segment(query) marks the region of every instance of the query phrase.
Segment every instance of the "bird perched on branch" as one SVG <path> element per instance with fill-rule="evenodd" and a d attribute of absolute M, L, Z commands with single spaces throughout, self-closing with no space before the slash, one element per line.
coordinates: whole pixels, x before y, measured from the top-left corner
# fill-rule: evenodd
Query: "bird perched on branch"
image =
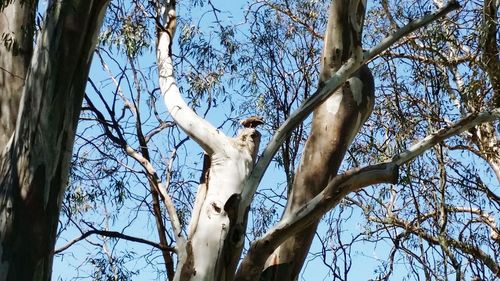
<path fill-rule="evenodd" d="M 240 123 L 243 127 L 248 128 L 255 128 L 259 125 L 264 124 L 264 121 L 262 117 L 256 116 L 252 116 L 248 118 L 240 121 Z"/>

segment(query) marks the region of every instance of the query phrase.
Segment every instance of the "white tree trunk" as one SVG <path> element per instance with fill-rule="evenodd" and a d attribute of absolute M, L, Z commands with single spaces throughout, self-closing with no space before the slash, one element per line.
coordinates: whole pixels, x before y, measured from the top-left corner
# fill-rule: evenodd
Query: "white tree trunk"
<path fill-rule="evenodd" d="M 244 231 L 246 227 L 246 211 L 241 211 L 241 195 L 243 191 L 244 182 L 252 170 L 260 141 L 260 133 L 254 128 L 243 128 L 235 138 L 229 138 L 206 121 L 195 114 L 183 100 L 181 96 L 174 77 L 172 61 L 170 54 L 171 40 L 175 30 L 175 10 L 173 6 L 168 6 L 166 13 L 168 19 L 165 31 L 160 33 L 158 43 L 158 60 L 160 87 L 166 105 L 175 122 L 204 149 L 207 154 L 209 165 L 205 166 L 206 179 L 200 186 L 188 232 L 189 236 L 184 239 L 180 232 L 176 232 L 180 255 L 175 280 L 232 280 L 244 241 Z"/>

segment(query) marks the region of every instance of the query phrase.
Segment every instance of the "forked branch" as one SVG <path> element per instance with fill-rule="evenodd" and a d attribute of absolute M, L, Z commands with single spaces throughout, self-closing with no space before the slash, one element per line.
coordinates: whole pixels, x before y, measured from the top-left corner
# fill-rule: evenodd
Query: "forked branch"
<path fill-rule="evenodd" d="M 434 21 L 452 11 L 461 8 L 457 1 L 450 1 L 448 4 L 434 12 L 411 22 L 383 40 L 377 45 L 365 53 L 363 57 L 352 57 L 325 83 L 324 87 L 317 90 L 314 94 L 304 101 L 300 107 L 292 113 L 288 119 L 281 125 L 273 136 L 264 150 L 248 180 L 245 190 L 246 194 L 242 194 L 242 198 L 250 200 L 262 178 L 269 164 L 288 134 L 309 116 L 315 108 L 329 97 L 360 67 L 370 61 L 378 55 L 389 48 L 392 44 L 416 30 Z"/>

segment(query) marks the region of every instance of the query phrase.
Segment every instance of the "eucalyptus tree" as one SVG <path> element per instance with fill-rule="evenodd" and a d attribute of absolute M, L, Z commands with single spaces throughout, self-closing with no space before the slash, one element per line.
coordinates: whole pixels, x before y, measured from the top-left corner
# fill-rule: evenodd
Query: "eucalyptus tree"
<path fill-rule="evenodd" d="M 318 239 L 323 244 L 309 258 L 323 259 L 334 280 L 344 280 L 365 258 L 362 252 L 371 246 L 377 253 L 379 266 L 373 274 L 384 280 L 405 271 L 408 278 L 466 278 L 495 279 L 498 274 L 498 230 L 497 226 L 498 200 L 497 190 L 498 178 L 494 168 L 498 143 L 498 131 L 493 123 L 476 127 L 441 144 L 400 170 L 400 184 L 368 188 L 347 197 L 341 205 L 325 218 L 326 231 L 317 232 Z M 496 75 L 490 70 L 498 66 L 498 51 L 492 52 L 497 46 L 496 6 L 490 2 L 480 3 L 466 0 L 456 15 L 441 19 L 384 52 L 372 64 L 377 84 L 377 95 L 374 113 L 356 139 L 343 163 L 343 169 L 391 158 L 396 151 L 402 151 L 413 145 L 413 140 L 425 137 L 436 129 L 470 113 L 497 108 L 495 89 Z M 364 42 L 369 45 L 415 18 L 418 13 L 426 14 L 434 7 L 442 7 L 441 1 L 427 2 L 382 1 L 372 5 L 368 14 Z M 305 26 L 313 36 L 321 37 L 298 8 L 266 2 L 277 13 Z M 476 131 L 486 130 L 479 135 L 488 140 L 489 146 L 481 146 L 477 141 Z M 385 241 L 392 246 L 386 253 L 377 246 Z M 358 221 L 359 229 L 352 229 L 352 220 Z M 356 217 L 359 211 L 365 218 Z"/>
<path fill-rule="evenodd" d="M 313 118 L 312 133 L 305 147 L 306 151 L 288 198 L 288 207 L 279 222 L 260 238 L 252 242 L 235 275 L 234 280 L 255 280 L 260 278 L 262 270 L 268 267 L 264 278 L 295 279 L 304 261 L 304 255 L 297 250 L 307 251 L 311 238 L 304 239 L 304 234 L 299 232 L 314 223 L 329 210 L 335 206 L 349 193 L 372 184 L 397 181 L 398 167 L 421 154 L 434 145 L 457 133 L 462 132 L 486 120 L 491 121 L 497 119 L 498 109 L 472 115 L 423 139 L 407 150 L 393 156 L 392 160 L 369 166 L 350 170 L 339 176 L 335 175 L 348 145 L 369 115 L 373 96 L 373 80 L 367 69 L 363 65 L 408 32 L 458 7 L 454 2 L 442 7 L 439 11 L 412 22 L 364 54 L 361 47 L 361 35 L 366 3 L 355 1 L 350 2 L 334 1 L 331 6 L 322 59 L 322 69 L 319 90 L 303 103 L 277 130 L 257 161 L 256 151 L 260 143 L 260 134 L 254 126 L 245 128 L 234 138 L 229 138 L 196 114 L 182 99 L 173 71 L 172 49 L 177 17 L 174 1 L 167 1 L 162 8 L 163 25 L 158 32 L 158 63 L 161 91 L 168 109 L 177 124 L 205 150 L 208 160 L 203 172 L 206 176 L 200 185 L 187 234 L 183 233 L 176 212 L 169 210 L 179 255 L 178 268 L 174 280 L 223 280 L 232 279 L 241 252 L 248 211 L 252 198 L 266 168 L 288 133 L 321 103 Z M 321 162 L 325 147 L 332 146 L 334 150 Z M 328 164 L 332 170 L 315 172 Z M 313 228 L 304 232 L 312 237 Z M 298 236 L 286 242 L 293 234 Z M 327 176 L 325 180 L 320 180 L 320 176 Z M 316 151 L 311 147 L 319 146 Z M 331 138 L 327 137 L 331 129 Z M 313 160 L 313 165 L 306 163 Z M 308 171 L 311 175 L 305 176 Z M 279 247 L 278 251 L 270 256 Z"/>
<path fill-rule="evenodd" d="M 495 173 L 498 162 L 498 138 L 493 122 L 498 119 L 498 66 L 496 6 L 493 1 L 486 1 L 482 10 L 476 3 L 465 3 L 458 14 L 446 16 L 459 8 L 458 2 L 408 5 L 380 1 L 367 11 L 367 1 L 333 1 L 328 9 L 328 3 L 304 1 L 255 1 L 246 17 L 250 34 L 246 51 L 240 44 L 244 40 L 234 35 L 239 27 L 221 24 L 221 11 L 208 1 L 217 31 L 203 39 L 202 31 L 208 24 L 193 25 L 189 20 L 190 12 L 204 2 L 150 1 L 112 2 L 99 37 L 97 60 L 108 79 L 100 81 L 93 77 L 85 88 L 90 64 L 107 1 L 50 1 L 41 27 L 36 1 L 2 1 L 2 50 L 1 117 L 2 122 L 1 195 L 2 278 L 9 280 L 49 280 L 60 204 L 65 199 L 59 234 L 73 226 L 80 234 L 54 252 L 63 254 L 85 239 L 100 252 L 85 260 L 96 268 L 88 277 L 98 280 L 127 280 L 142 272 L 131 269 L 128 262 L 139 259 L 161 261 L 156 269 L 161 279 L 178 280 L 297 280 L 320 219 L 331 210 L 329 235 L 342 231 L 344 217 L 334 218 L 338 210 L 360 208 L 369 227 L 357 237 L 367 242 L 385 239 L 393 244 L 387 263 L 381 263 L 380 279 L 391 277 L 400 258 L 419 276 L 420 267 L 428 280 L 454 274 L 458 280 L 468 277 L 493 278 L 499 274 L 496 220 L 482 202 L 498 208 L 498 196 L 478 174 L 448 151 L 467 150 L 488 162 Z M 282 218 L 247 238 L 248 224 L 255 226 L 249 215 L 265 215 L 251 210 L 262 178 L 273 158 L 285 172 L 287 196 Z M 267 119 L 262 129 L 258 129 L 259 119 L 248 119 L 234 138 L 225 134 L 226 126 L 214 126 L 205 118 L 222 103 L 229 104 L 228 119 L 237 119 L 232 106 L 246 97 L 244 113 L 263 112 Z M 334 245 L 330 271 L 336 280 L 347 278 L 348 266 L 342 267 Z M 132 250 L 116 251 L 119 241 L 125 240 L 151 248 L 139 257 Z M 156 67 L 143 67 L 141 56 L 149 51 L 157 51 Z M 153 224 L 157 242 L 130 228 L 139 224 L 143 228 Z M 205 151 L 198 166 L 189 143 L 190 138 Z M 82 99 L 83 103 L 75 155 L 69 163 Z M 344 252 L 344 263 L 355 258 L 345 254 L 349 249 L 338 234 L 339 249 Z M 313 112 L 310 135 L 306 138 L 307 125 L 302 122 Z M 230 88 L 239 86 L 240 98 L 224 94 Z M 472 187 L 475 191 L 455 202 L 454 197 Z M 475 240 L 473 234 L 486 231 L 492 235 Z M 119 47 L 124 63 L 115 56 L 113 46 Z M 163 97 L 169 115 L 157 103 Z M 476 27 L 477 34 L 466 33 L 467 26 Z M 69 191 L 64 195 L 70 165 Z M 256 111 L 248 110 L 248 104 L 256 104 Z M 237 78 L 225 80 L 227 72 Z M 458 109 L 445 111 L 451 103 Z M 411 70 L 415 77 L 401 75 Z M 450 187 L 462 183 L 457 192 Z M 37 43 L 29 42 L 36 32 Z"/>
<path fill-rule="evenodd" d="M 45 3 L 28 0 L 24 1 L 0 1 L 0 31 L 2 40 L 0 46 L 0 137 L 1 154 L 0 159 L 0 231 L 1 243 L 0 280 L 50 280 L 52 263 L 60 205 L 67 182 L 74 137 L 92 56 L 108 1 L 49 1 Z M 40 15 L 37 11 L 39 5 L 46 4 L 45 19 L 40 27 Z"/>

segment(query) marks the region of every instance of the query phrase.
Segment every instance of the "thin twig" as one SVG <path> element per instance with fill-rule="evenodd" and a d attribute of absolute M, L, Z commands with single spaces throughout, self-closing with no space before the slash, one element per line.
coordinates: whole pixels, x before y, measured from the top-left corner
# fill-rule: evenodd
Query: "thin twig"
<path fill-rule="evenodd" d="M 92 229 L 84 233 L 80 236 L 72 240 L 62 247 L 54 251 L 54 254 L 58 254 L 66 250 L 73 245 L 78 242 L 85 239 L 90 236 L 95 234 L 103 236 L 121 239 L 139 243 L 146 244 L 159 249 L 173 252 L 175 251 L 174 247 L 164 246 L 158 243 L 153 242 L 149 240 L 127 235 L 116 231 L 108 231 Z"/>

